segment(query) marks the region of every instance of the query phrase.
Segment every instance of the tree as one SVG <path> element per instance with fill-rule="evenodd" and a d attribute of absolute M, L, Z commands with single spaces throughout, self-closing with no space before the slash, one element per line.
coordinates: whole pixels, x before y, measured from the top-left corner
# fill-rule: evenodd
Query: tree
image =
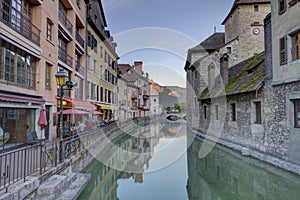
<path fill-rule="evenodd" d="M 186 110 L 186 102 L 181 102 L 180 104 L 181 110 L 181 112 L 185 112 Z"/>

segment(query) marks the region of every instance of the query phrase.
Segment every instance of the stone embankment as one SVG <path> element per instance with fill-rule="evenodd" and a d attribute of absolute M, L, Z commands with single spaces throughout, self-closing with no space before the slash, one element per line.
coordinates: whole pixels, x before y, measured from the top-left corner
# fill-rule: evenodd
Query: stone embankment
<path fill-rule="evenodd" d="M 206 139 L 211 142 L 215 142 L 226 147 L 230 148 L 239 152 L 243 155 L 246 156 L 250 156 L 257 159 L 275 166 L 291 172 L 295 174 L 300 175 L 300 166 L 296 164 L 289 162 L 273 156 L 248 147 L 238 144 L 219 138 L 217 138 L 213 136 L 209 136 L 206 134 L 198 130 L 192 129 L 189 130 L 196 136 L 202 139 Z"/>

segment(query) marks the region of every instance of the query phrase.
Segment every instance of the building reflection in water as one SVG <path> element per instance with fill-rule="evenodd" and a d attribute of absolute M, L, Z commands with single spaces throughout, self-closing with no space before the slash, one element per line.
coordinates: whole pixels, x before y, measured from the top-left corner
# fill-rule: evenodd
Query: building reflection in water
<path fill-rule="evenodd" d="M 188 150 L 188 180 L 187 187 L 189 198 L 191 200 L 197 199 L 206 200 L 227 200 L 241 199 L 258 200 L 265 199 L 276 200 L 299 199 L 300 195 L 300 177 L 286 172 L 274 167 L 251 158 L 242 156 L 238 153 L 220 146 L 216 146 L 205 158 L 201 159 L 198 158 L 199 151 L 202 141 L 198 140 L 195 140 Z"/>
<path fill-rule="evenodd" d="M 100 160 L 95 158 L 90 164 L 82 173 L 87 173 L 92 174 L 91 179 L 86 187 L 81 194 L 78 199 L 99 199 L 104 200 L 113 199 L 117 199 L 117 188 L 118 186 L 117 181 L 120 179 L 127 179 L 132 178 L 135 183 L 143 183 L 143 172 L 149 168 L 149 162 L 153 155 L 155 147 L 158 145 L 160 140 L 164 138 L 168 138 L 184 136 L 186 133 L 186 128 L 180 123 L 167 123 L 163 125 L 158 123 L 139 127 L 133 134 L 125 134 L 113 141 L 113 145 L 110 145 L 102 151 Z"/>

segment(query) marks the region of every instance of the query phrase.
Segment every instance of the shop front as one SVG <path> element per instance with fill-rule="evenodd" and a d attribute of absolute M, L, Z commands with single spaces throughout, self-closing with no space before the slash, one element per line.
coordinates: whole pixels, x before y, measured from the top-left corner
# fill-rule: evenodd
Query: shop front
<path fill-rule="evenodd" d="M 0 150 L 11 148 L 20 147 L 26 145 L 27 143 L 26 133 L 36 131 L 39 138 L 45 138 L 45 133 L 41 131 L 37 122 L 39 117 L 41 107 L 45 104 L 45 100 L 42 97 L 23 94 L 12 93 L 8 93 L 0 92 Z"/>

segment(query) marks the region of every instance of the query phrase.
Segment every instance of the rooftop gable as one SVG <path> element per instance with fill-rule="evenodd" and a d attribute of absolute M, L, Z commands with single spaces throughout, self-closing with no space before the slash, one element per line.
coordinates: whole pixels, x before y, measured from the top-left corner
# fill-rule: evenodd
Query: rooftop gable
<path fill-rule="evenodd" d="M 231 9 L 229 13 L 225 18 L 222 23 L 223 26 L 225 24 L 227 20 L 234 11 L 239 5 L 247 5 L 251 4 L 249 5 L 254 4 L 252 5 L 257 4 L 267 4 L 272 2 L 269 0 L 235 0 Z"/>

